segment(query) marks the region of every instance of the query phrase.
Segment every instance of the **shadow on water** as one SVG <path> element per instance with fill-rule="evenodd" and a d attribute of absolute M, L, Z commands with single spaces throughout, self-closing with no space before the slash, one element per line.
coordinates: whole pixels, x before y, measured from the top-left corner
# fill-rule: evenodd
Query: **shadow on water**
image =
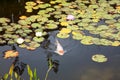
<path fill-rule="evenodd" d="M 14 65 L 14 72 L 15 72 L 25 80 L 28 80 L 29 78 L 27 72 L 26 66 L 28 63 L 32 69 L 36 68 L 37 70 L 38 78 L 39 76 L 41 80 L 45 80 L 44 79 L 46 75 L 46 71 L 49 69 L 50 63 L 50 61 L 53 65 L 51 71 L 49 71 L 47 78 L 47 80 L 120 80 L 120 64 L 117 63 L 120 63 L 120 47 L 116 47 L 100 46 L 93 45 L 91 46 L 86 46 L 79 43 L 81 42 L 71 39 L 72 38 L 64 39 L 58 39 L 66 50 L 70 49 L 70 51 L 69 51 L 62 56 L 57 55 L 59 54 L 54 53 L 55 48 L 54 39 L 53 37 L 49 36 L 49 39 L 44 42 L 43 43 L 44 46 L 40 45 L 42 46 L 38 48 L 34 51 L 30 51 L 25 49 L 20 48 L 16 45 L 4 45 L 0 46 L 0 76 L 2 76 L 6 73 L 8 73 L 11 66 L 12 65 Z M 0 3 L 0 8 L 1 14 L 0 12 L 0 17 L 7 17 L 12 19 L 14 18 L 13 22 L 14 21 L 16 21 L 20 15 L 24 14 L 25 12 L 23 4 L 27 1 L 29 0 L 13 0 L 13 2 L 12 2 L 8 0 L 1 0 Z M 97 54 L 98 54 L 101 53 L 108 57 L 108 61 L 105 63 L 96 63 L 91 60 L 92 55 Z M 19 57 L 8 59 L 3 59 L 3 53 L 8 50 L 16 50 L 20 52 Z M 49 52 L 48 47 L 50 48 L 51 52 Z M 17 3 L 21 1 L 21 4 Z M 11 9 L 8 9 L 8 5 L 9 7 Z M 16 6 L 16 7 L 13 6 L 17 5 Z M 8 13 L 3 13 L 6 12 Z M 75 48 L 70 48 L 73 47 Z"/>

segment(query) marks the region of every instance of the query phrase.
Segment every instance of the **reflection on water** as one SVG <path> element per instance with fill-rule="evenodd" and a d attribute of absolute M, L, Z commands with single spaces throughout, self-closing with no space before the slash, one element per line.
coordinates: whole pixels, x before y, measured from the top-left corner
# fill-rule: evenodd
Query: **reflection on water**
<path fill-rule="evenodd" d="M 84 70 L 83 74 L 81 75 L 80 80 L 119 80 L 120 78 L 119 79 L 120 74 L 118 74 L 120 70 L 116 70 L 116 71 L 111 68 L 103 69 L 92 68 Z"/>
<path fill-rule="evenodd" d="M 52 54 L 50 53 L 49 52 L 47 56 L 48 66 L 50 66 L 50 61 L 53 66 L 52 68 L 55 73 L 57 73 L 59 69 L 59 60 L 54 59 L 56 60 L 52 59 Z"/>
<path fill-rule="evenodd" d="M 13 61 L 14 67 L 13 71 L 16 72 L 20 77 L 22 75 L 26 66 L 26 64 L 22 62 L 19 62 L 19 57 L 16 57 L 14 63 Z"/>

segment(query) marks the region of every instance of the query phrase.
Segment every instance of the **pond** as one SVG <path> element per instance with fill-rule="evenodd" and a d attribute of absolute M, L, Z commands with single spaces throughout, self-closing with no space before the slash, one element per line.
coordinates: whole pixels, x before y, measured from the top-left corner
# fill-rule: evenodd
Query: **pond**
<path fill-rule="evenodd" d="M 55 38 L 57 39 L 53 38 L 56 37 L 56 32 L 58 32 L 58 29 L 54 29 L 56 30 L 50 30 L 49 36 L 45 36 L 45 41 L 41 44 L 42 45 L 34 50 L 28 50 L 25 48 L 20 48 L 16 43 L 11 45 L 1 44 L 0 47 L 0 76 L 1 80 L 3 80 L 2 78 L 6 73 L 10 73 L 11 68 L 12 70 L 12 65 L 14 65 L 14 71 L 18 73 L 21 77 L 21 80 L 29 80 L 28 67 L 27 65 L 29 65 L 32 70 L 33 72 L 35 68 L 37 72 L 37 76 L 41 79 L 39 80 L 45 80 L 45 78 L 48 71 L 48 75 L 46 80 L 120 80 L 120 55 L 120 47 L 118 46 L 113 46 L 95 45 L 96 44 L 90 45 L 85 45 L 79 42 L 81 41 L 77 40 L 74 40 L 71 35 L 69 38 L 62 39 L 64 38 Z M 24 8 L 25 2 L 30 1 L 28 0 L 12 0 L 12 2 L 7 0 L 1 0 L 0 3 L 0 17 L 5 17 L 10 18 L 12 22 L 17 22 L 17 21 L 21 15 L 30 15 L 35 13 L 28 14 Z M 8 50 L 15 50 L 19 52 L 19 56 L 15 58 L 12 58 L 6 59 L 3 57 L 4 55 L 3 53 Z M 58 39 L 60 43 L 66 51 L 64 55 L 58 55 L 58 54 L 54 52 L 56 48 L 55 44 L 56 46 L 55 40 Z M 107 61 L 105 62 L 101 62 L 99 63 L 92 60 L 92 56 L 96 54 L 102 54 L 106 56 L 107 57 Z M 52 69 L 50 69 L 50 64 L 54 65 L 53 66 Z"/>

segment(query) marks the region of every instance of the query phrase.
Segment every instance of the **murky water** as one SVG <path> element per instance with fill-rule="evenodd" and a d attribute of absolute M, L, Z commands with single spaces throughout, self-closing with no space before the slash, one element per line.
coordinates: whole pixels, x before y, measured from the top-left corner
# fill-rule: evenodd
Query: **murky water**
<path fill-rule="evenodd" d="M 16 50 L 20 53 L 17 63 L 19 66 L 23 64 L 29 64 L 32 69 L 36 68 L 37 70 L 38 76 L 39 76 L 41 80 L 44 80 L 46 72 L 48 69 L 48 58 L 51 58 L 52 60 L 57 62 L 57 66 L 56 71 L 54 70 L 49 71 L 48 80 L 120 80 L 120 58 L 120 47 L 116 47 L 100 46 L 93 45 L 89 46 L 87 46 L 80 44 L 80 42 L 70 38 L 68 39 L 63 39 L 65 40 L 59 39 L 59 40 L 66 50 L 70 49 L 65 55 L 61 56 L 57 55 L 56 53 L 47 51 L 47 49 L 41 48 L 42 47 L 36 49 L 35 51 L 29 51 L 25 49 L 19 48 L 19 47 L 15 45 Z M 22 1 L 18 9 L 16 6 L 18 4 L 17 0 L 13 0 L 13 2 L 11 2 L 7 0 L 1 0 L 0 3 L 0 15 L 1 17 L 6 16 L 12 19 L 12 14 L 14 14 L 14 20 L 17 19 L 18 16 L 22 14 L 24 14 L 24 10 L 22 11 L 21 11 L 24 5 L 21 4 L 24 4 L 24 0 L 20 0 L 18 1 Z M 9 71 L 9 69 L 11 65 L 14 61 L 14 59 L 3 59 L 3 54 L 1 53 L 7 50 L 12 49 L 12 46 L 4 45 L 5 46 L 0 46 L 0 76 L 2 76 Z M 104 63 L 97 63 L 92 61 L 91 59 L 92 55 L 96 54 L 99 53 L 100 53 L 105 55 L 108 59 L 108 61 Z M 26 67 L 25 69 L 24 67 L 23 72 L 21 76 L 25 79 L 23 80 L 29 80 Z M 8 7 L 12 10 L 8 11 L 5 9 L 9 6 L 13 6 L 14 7 Z M 54 47 L 53 50 L 54 52 Z M 74 45 L 74 49 L 73 47 Z"/>

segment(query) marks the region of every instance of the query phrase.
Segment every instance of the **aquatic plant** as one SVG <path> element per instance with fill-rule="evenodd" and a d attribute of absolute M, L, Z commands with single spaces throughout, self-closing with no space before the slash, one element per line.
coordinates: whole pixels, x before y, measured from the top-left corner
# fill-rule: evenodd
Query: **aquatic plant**
<path fill-rule="evenodd" d="M 99 63 L 106 62 L 108 60 L 105 55 L 101 54 L 96 54 L 92 56 L 92 60 Z"/>
<path fill-rule="evenodd" d="M 8 50 L 4 53 L 4 57 L 5 59 L 10 58 L 18 57 L 19 53 L 20 52 L 12 50 Z"/>
<path fill-rule="evenodd" d="M 19 47 L 25 48 L 30 50 L 34 50 L 38 47 L 39 47 L 41 43 L 45 40 L 45 35 L 48 35 L 49 31 L 58 29 L 59 31 L 56 36 L 59 38 L 67 38 L 71 36 L 72 36 L 72 38 L 80 41 L 80 43 L 90 45 L 94 44 L 98 45 L 111 46 L 119 46 L 120 38 L 120 26 L 119 22 L 120 22 L 119 16 L 120 18 L 119 12 L 120 14 L 120 7 L 119 5 L 120 1 L 118 0 L 112 1 L 114 0 L 109 1 L 103 0 L 98 1 L 94 0 L 95 1 L 89 0 L 91 1 L 85 0 L 75 0 L 74 2 L 59 0 L 55 0 L 47 3 L 40 1 L 35 1 L 37 2 L 31 1 L 27 1 L 25 7 L 27 13 L 28 11 L 28 14 L 35 11 L 36 14 L 27 16 L 25 15 L 21 15 L 19 18 L 21 19 L 16 22 L 18 23 L 12 23 L 10 19 L 2 17 L 1 19 L 0 17 L 0 44 L 18 44 Z M 32 43 L 31 42 L 36 42 L 34 43 L 38 45 L 33 47 L 29 45 Z M 89 38 L 88 40 L 86 36 L 91 36 L 90 40 Z M 20 38 L 22 38 L 23 40 L 22 39 L 20 43 Z"/>
<path fill-rule="evenodd" d="M 27 71 L 29 76 L 29 80 L 40 80 L 37 75 L 36 67 L 33 72 L 28 64 L 27 66 Z"/>

